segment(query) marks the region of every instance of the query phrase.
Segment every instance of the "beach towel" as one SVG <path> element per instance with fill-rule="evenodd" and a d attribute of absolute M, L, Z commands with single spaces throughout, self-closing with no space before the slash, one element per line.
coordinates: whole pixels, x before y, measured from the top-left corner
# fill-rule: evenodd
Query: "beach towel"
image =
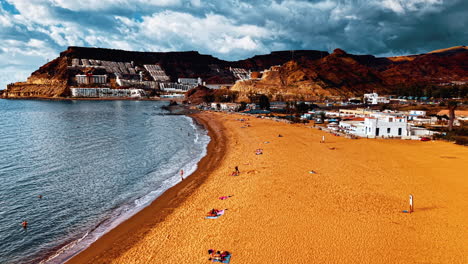
<path fill-rule="evenodd" d="M 231 255 L 232 254 L 228 254 L 225 258 L 225 259 L 224 261 L 218 260 L 213 259 L 212 261 L 214 262 L 225 263 L 230 263 Z"/>
<path fill-rule="evenodd" d="M 225 211 L 226 210 L 220 210 L 217 215 L 218 216 L 207 216 L 204 218 L 209 219 L 216 219 L 223 215 Z"/>

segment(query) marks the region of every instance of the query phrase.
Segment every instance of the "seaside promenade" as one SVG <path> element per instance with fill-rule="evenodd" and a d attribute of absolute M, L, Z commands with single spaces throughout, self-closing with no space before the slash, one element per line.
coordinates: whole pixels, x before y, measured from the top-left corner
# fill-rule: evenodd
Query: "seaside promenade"
<path fill-rule="evenodd" d="M 232 114 L 202 112 L 196 118 L 209 127 L 211 136 L 215 139 L 196 173 L 166 193 L 153 204 L 108 234 L 67 263 L 209 263 L 208 249 L 226 250 L 232 253 L 231 264 L 271 263 L 467 263 L 468 243 L 467 221 L 468 217 L 468 148 L 441 141 L 433 142 L 364 139 L 354 140 L 336 137 L 303 125 L 294 125 Z M 228 210 L 219 219 L 205 219 L 205 214 L 213 208 Z M 411 214 L 403 213 L 408 207 L 408 194 L 414 195 L 415 212 Z M 240 176 L 231 176 L 236 165 L 240 169 Z M 255 155 L 255 149 L 263 149 L 263 155 Z M 234 195 L 224 201 L 217 198 Z M 319 142 L 326 134 L 326 143 Z M 241 118 L 250 120 L 241 122 Z"/>

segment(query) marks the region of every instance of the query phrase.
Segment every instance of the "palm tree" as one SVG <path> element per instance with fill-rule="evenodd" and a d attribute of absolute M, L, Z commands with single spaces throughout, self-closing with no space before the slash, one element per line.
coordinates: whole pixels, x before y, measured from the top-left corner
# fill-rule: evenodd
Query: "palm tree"
<path fill-rule="evenodd" d="M 448 105 L 449 115 L 448 130 L 451 131 L 453 130 L 453 125 L 455 118 L 455 110 L 457 107 L 458 103 L 455 101 L 449 101 L 447 105 Z"/>

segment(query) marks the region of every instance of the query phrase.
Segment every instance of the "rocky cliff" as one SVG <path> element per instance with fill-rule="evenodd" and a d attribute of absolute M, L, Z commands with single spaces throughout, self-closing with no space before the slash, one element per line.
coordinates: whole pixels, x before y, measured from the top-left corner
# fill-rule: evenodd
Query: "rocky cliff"
<path fill-rule="evenodd" d="M 459 46 L 451 48 L 435 51 L 429 53 L 416 56 L 410 56 L 405 58 L 404 61 L 401 56 L 396 60 L 391 59 L 397 62 L 388 66 L 382 73 L 382 77 L 387 85 L 392 86 L 403 84 L 435 84 L 444 83 L 452 81 L 468 81 L 468 48 L 464 46 Z"/>
<path fill-rule="evenodd" d="M 371 55 L 357 55 L 347 54 L 344 50 L 337 49 L 331 54 L 319 59 L 313 59 L 303 58 L 288 62 L 280 67 L 265 71 L 261 79 L 253 80 L 239 81 L 231 89 L 240 92 L 245 97 L 253 93 L 261 93 L 270 95 L 275 99 L 286 99 L 290 98 L 303 99 L 318 99 L 331 96 L 341 96 L 345 97 L 362 95 L 363 93 L 375 91 L 382 94 L 391 94 L 398 88 L 405 87 L 431 85 L 446 85 L 454 81 L 458 83 L 468 82 L 468 49 L 464 46 L 460 46 L 424 54 L 418 55 L 383 58 L 377 58 Z"/>
<path fill-rule="evenodd" d="M 26 82 L 18 82 L 7 87 L 7 91 L 4 92 L 4 97 L 14 98 L 19 97 L 62 97 L 68 95 L 67 83 L 68 77 L 67 58 L 62 56 L 51 61 L 32 73 Z"/>
<path fill-rule="evenodd" d="M 95 48 L 70 47 L 57 58 L 41 67 L 30 75 L 27 81 L 10 84 L 3 93 L 3 97 L 65 97 L 70 95 L 69 87 L 73 84 L 75 75 L 88 73 L 99 74 L 105 73 L 103 69 L 82 67 L 78 69 L 70 66 L 73 59 L 81 59 L 123 62 L 132 62 L 132 65 L 143 67 L 144 64 L 159 64 L 173 82 L 182 77 L 201 77 L 207 84 L 224 83 L 233 83 L 237 80 L 229 68 L 241 68 L 254 72 L 250 75 L 255 79 L 244 81 L 238 81 L 232 89 L 240 92 L 242 97 L 252 93 L 262 93 L 276 96 L 280 99 L 287 97 L 311 99 L 327 96 L 353 96 L 372 91 L 383 93 L 390 93 L 397 87 L 413 85 L 439 84 L 454 81 L 468 82 L 468 50 L 464 45 L 425 54 L 385 58 L 378 58 L 371 55 L 353 55 L 337 48 L 332 54 L 319 51 L 279 51 L 238 61 L 224 61 L 209 55 L 202 55 L 195 51 L 183 52 L 140 52 Z M 143 78 L 150 80 L 150 76 L 146 74 Z"/>
<path fill-rule="evenodd" d="M 176 81 L 179 78 L 196 78 L 201 77 L 207 84 L 226 83 L 235 83 L 235 78 L 229 70 L 229 67 L 236 67 L 245 68 L 251 70 L 260 70 L 285 63 L 292 58 L 291 51 L 276 52 L 266 55 L 256 56 L 249 59 L 233 62 L 221 60 L 209 55 L 202 55 L 195 51 L 181 52 L 139 52 L 109 49 L 76 47 L 69 47 L 66 51 L 62 52 L 59 57 L 41 67 L 37 71 L 33 72 L 26 82 L 19 82 L 9 85 L 4 93 L 5 97 L 13 98 L 20 97 L 65 97 L 70 95 L 69 87 L 72 82 L 75 75 L 90 73 L 99 74 L 106 73 L 94 68 L 82 68 L 78 70 L 69 67 L 74 59 L 82 59 L 121 62 L 130 62 L 141 67 L 146 64 L 159 64 L 165 71 L 172 81 Z M 321 56 L 327 56 L 327 52 L 311 51 L 295 51 L 294 57 L 301 58 L 315 59 Z"/>

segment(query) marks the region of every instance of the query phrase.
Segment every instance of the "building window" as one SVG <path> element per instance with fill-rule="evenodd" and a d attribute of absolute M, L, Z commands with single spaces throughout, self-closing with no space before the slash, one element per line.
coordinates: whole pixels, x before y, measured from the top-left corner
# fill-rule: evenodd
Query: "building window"
<path fill-rule="evenodd" d="M 391 128 L 387 128 L 387 134 L 390 134 L 391 130 Z"/>
<path fill-rule="evenodd" d="M 398 128 L 398 135 L 400 135 L 401 137 L 402 133 L 402 128 Z"/>

